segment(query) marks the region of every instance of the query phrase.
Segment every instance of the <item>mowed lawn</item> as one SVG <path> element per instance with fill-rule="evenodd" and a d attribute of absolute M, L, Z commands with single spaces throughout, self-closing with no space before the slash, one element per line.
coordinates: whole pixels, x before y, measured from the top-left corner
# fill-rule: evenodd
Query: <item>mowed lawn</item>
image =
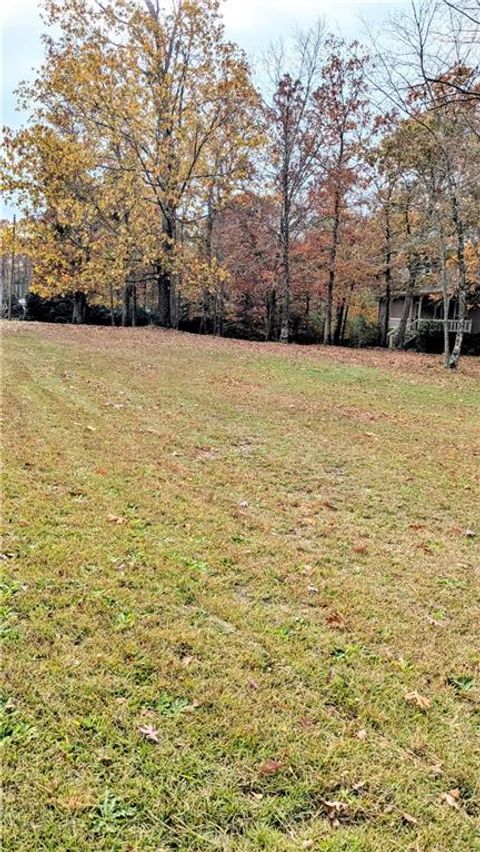
<path fill-rule="evenodd" d="M 154 330 L 115 330 L 12 323 L 3 325 L 5 482 L 3 569 L 5 850 L 320 850 L 353 852 L 407 850 L 446 852 L 480 849 L 480 600 L 480 363 L 466 358 L 457 374 L 445 374 L 436 357 L 236 343 Z"/>

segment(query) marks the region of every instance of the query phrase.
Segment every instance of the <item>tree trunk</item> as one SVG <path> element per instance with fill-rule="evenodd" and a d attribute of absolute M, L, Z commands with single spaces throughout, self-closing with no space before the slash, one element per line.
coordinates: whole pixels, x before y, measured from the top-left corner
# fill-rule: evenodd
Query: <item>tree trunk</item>
<path fill-rule="evenodd" d="M 446 253 L 443 226 L 441 220 L 439 224 L 440 262 L 441 281 L 443 305 L 443 311 L 444 321 L 443 326 L 444 348 L 443 356 L 444 360 L 444 366 L 448 367 L 450 352 L 450 347 L 448 326 L 450 303 L 450 299 L 448 293 L 448 284 L 446 266 Z"/>
<path fill-rule="evenodd" d="M 410 275 L 409 280 L 408 288 L 406 293 L 403 311 L 395 337 L 395 347 L 401 349 L 405 348 L 405 341 L 407 325 L 410 314 L 413 301 L 415 286 L 415 278 Z"/>
<path fill-rule="evenodd" d="M 341 302 L 337 304 L 335 315 L 335 324 L 333 334 L 333 344 L 338 346 L 343 317 L 344 299 Z"/>
<path fill-rule="evenodd" d="M 332 242 L 330 251 L 329 262 L 327 292 L 325 311 L 324 338 L 323 342 L 328 345 L 332 343 L 332 326 L 333 298 L 336 274 L 336 259 L 339 237 L 340 215 L 340 206 L 341 196 L 340 191 L 338 188 L 335 193 L 334 214 L 334 219 L 332 235 Z"/>
<path fill-rule="evenodd" d="M 111 326 L 114 327 L 115 325 L 115 321 L 114 300 L 113 286 L 110 284 L 109 292 L 110 298 L 110 312 Z"/>
<path fill-rule="evenodd" d="M 72 322 L 74 324 L 83 324 L 85 320 L 86 304 L 86 298 L 84 293 L 80 291 L 74 293 L 73 301 Z"/>
<path fill-rule="evenodd" d="M 199 330 L 201 334 L 208 334 L 208 321 L 210 309 L 209 307 L 210 303 L 210 297 L 207 286 L 203 283 L 202 308 L 202 313 L 200 323 L 200 328 Z"/>
<path fill-rule="evenodd" d="M 12 235 L 11 264 L 8 297 L 8 311 L 7 316 L 8 320 L 12 320 L 12 311 L 13 293 L 15 278 L 15 256 L 16 222 L 16 215 L 13 216 Z"/>
<path fill-rule="evenodd" d="M 395 347 L 402 349 L 405 347 L 405 341 L 407 325 L 410 314 L 415 292 L 416 281 L 418 273 L 418 258 L 417 253 L 409 248 L 408 268 L 409 276 L 403 311 L 401 319 L 395 337 Z M 408 205 L 405 211 L 406 231 L 408 242 L 411 238 L 411 226 Z"/>
<path fill-rule="evenodd" d="M 123 294 L 122 313 L 122 319 L 121 321 L 122 327 L 128 327 L 130 320 L 130 301 L 131 285 L 127 282 L 124 286 Z"/>
<path fill-rule="evenodd" d="M 286 151 L 282 172 L 282 211 L 280 228 L 282 255 L 282 275 L 283 273 L 282 288 L 281 321 L 279 339 L 280 343 L 289 343 L 290 327 L 290 303 L 291 299 L 290 260 L 290 217 L 291 213 L 290 200 L 289 175 L 289 155 Z"/>
<path fill-rule="evenodd" d="M 225 314 L 225 298 L 223 284 L 221 281 L 218 286 L 218 289 L 215 301 L 214 326 L 214 334 L 220 337 L 223 335 L 223 331 Z"/>
<path fill-rule="evenodd" d="M 181 315 L 181 295 L 179 287 L 179 281 L 177 277 L 176 284 L 174 302 L 174 306 L 173 327 L 178 331 Z"/>
<path fill-rule="evenodd" d="M 448 323 L 449 319 L 450 303 L 450 299 L 447 292 L 444 290 L 443 297 L 443 301 L 444 323 L 443 327 L 444 349 L 443 355 L 444 361 L 444 366 L 448 368 L 448 363 L 450 356 L 450 344 Z"/>
<path fill-rule="evenodd" d="M 170 211 L 164 220 L 163 228 L 164 240 L 164 256 L 160 262 L 156 264 L 157 274 L 158 314 L 158 324 L 163 327 L 171 327 L 172 323 L 171 303 L 172 295 L 172 268 L 174 244 L 176 233 L 176 216 L 174 211 Z"/>
<path fill-rule="evenodd" d="M 5 255 L 1 260 L 1 266 L 0 299 L 0 318 L 3 318 L 4 304 L 4 290 L 7 279 L 7 263 Z"/>
<path fill-rule="evenodd" d="M 289 343 L 290 325 L 290 302 L 291 298 L 290 289 L 291 285 L 290 278 L 290 247 L 289 224 L 285 223 L 285 231 L 283 235 L 283 271 L 282 294 L 282 305 L 281 324 L 279 341 L 283 343 Z"/>
<path fill-rule="evenodd" d="M 171 285 L 171 276 L 169 271 L 161 263 L 157 266 L 157 277 L 158 299 L 157 309 L 158 311 L 158 324 L 163 327 L 171 327 L 171 311 L 170 307 Z"/>
<path fill-rule="evenodd" d="M 446 365 L 449 369 L 455 369 L 458 365 L 462 349 L 464 333 L 464 326 L 467 305 L 466 294 L 467 287 L 466 282 L 465 245 L 463 222 L 460 216 L 456 194 L 450 184 L 450 197 L 452 209 L 452 217 L 456 231 L 457 241 L 458 292 L 458 325 L 453 348 Z"/>
<path fill-rule="evenodd" d="M 131 302 L 132 306 L 131 321 L 131 325 L 135 328 L 137 321 L 137 292 L 136 285 L 134 282 L 131 286 Z"/>
<path fill-rule="evenodd" d="M 446 366 L 451 369 L 455 369 L 458 365 L 461 353 L 463 343 L 464 331 L 464 325 L 466 314 L 466 308 L 467 306 L 465 289 L 460 289 L 458 296 L 458 325 L 454 345 Z"/>
<path fill-rule="evenodd" d="M 342 344 L 345 338 L 345 334 L 347 318 L 349 310 L 349 304 L 347 303 L 344 310 L 341 330 L 340 337 L 340 341 Z"/>
<path fill-rule="evenodd" d="M 269 292 L 267 296 L 267 311 L 266 318 L 265 341 L 270 341 L 273 337 L 276 307 L 276 291 L 274 287 Z"/>
<path fill-rule="evenodd" d="M 390 211 L 389 205 L 385 209 L 385 267 L 384 271 L 385 281 L 384 306 L 384 315 L 381 329 L 380 344 L 385 347 L 387 344 L 389 328 L 391 299 L 392 271 L 391 265 L 392 261 L 391 236 Z"/>

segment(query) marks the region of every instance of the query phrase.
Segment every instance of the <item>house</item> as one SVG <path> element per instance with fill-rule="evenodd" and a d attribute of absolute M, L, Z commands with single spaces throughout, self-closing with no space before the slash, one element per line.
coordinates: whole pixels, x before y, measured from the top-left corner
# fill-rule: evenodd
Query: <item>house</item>
<path fill-rule="evenodd" d="M 412 297 L 406 329 L 405 344 L 412 343 L 425 323 L 438 325 L 440 331 L 444 327 L 444 307 L 442 290 L 431 288 L 420 290 Z M 475 287 L 467 296 L 467 312 L 464 324 L 464 333 L 473 335 L 480 334 L 480 287 Z M 390 302 L 387 342 L 389 346 L 393 346 L 396 332 L 401 321 L 407 296 L 406 292 L 400 292 L 392 295 Z M 458 326 L 458 301 L 457 297 L 452 297 L 449 302 L 448 321 L 448 329 L 452 334 L 456 333 Z M 382 328 L 385 318 L 386 302 L 384 296 L 379 300 L 378 321 Z"/>

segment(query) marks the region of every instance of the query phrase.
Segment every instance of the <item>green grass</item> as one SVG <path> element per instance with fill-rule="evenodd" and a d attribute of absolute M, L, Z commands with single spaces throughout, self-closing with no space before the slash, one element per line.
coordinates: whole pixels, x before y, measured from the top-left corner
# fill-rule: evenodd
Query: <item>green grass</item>
<path fill-rule="evenodd" d="M 4 850 L 321 850 L 325 852 L 412 850 L 444 852 L 480 849 L 479 731 L 480 713 L 479 590 L 480 498 L 479 490 L 480 386 L 473 361 L 464 374 L 446 375 L 428 358 L 340 354 L 257 346 L 150 331 L 65 328 L 12 324 L 4 333 L 5 538 L 3 547 L 4 737 Z M 428 699 L 426 710 L 404 697 L 413 691 Z M 459 789 L 449 804 L 443 794 Z M 153 742 L 140 728 L 156 731 Z"/>

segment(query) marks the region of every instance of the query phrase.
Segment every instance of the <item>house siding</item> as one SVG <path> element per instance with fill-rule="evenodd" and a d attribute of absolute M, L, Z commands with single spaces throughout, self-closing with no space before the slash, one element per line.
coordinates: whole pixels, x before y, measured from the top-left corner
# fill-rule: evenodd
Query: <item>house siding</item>
<path fill-rule="evenodd" d="M 427 321 L 441 316 L 442 308 L 442 303 L 439 301 L 434 301 L 426 296 L 424 296 L 422 301 L 421 312 L 421 319 Z M 405 297 L 400 297 L 392 298 L 390 305 L 389 328 L 392 329 L 398 325 L 403 313 Z M 467 310 L 467 319 L 472 321 L 471 334 L 480 334 L 480 306 L 476 306 Z M 416 318 L 418 315 L 419 301 L 421 297 L 415 295 L 412 306 L 411 317 Z M 385 304 L 383 300 L 379 305 L 378 320 L 382 325 L 385 314 Z"/>

